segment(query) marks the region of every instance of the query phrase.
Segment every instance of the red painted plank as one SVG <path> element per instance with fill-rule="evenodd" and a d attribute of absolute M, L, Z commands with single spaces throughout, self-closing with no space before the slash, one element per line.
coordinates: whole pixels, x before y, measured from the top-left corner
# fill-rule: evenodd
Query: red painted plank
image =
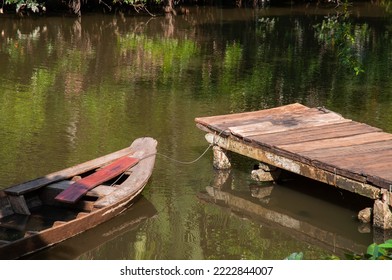
<path fill-rule="evenodd" d="M 91 189 L 119 175 L 127 170 L 139 162 L 139 159 L 126 156 L 115 161 L 107 166 L 88 176 L 79 180 L 71 185 L 66 189 L 56 196 L 55 199 L 62 202 L 71 203 L 75 203 L 79 198 L 85 194 Z"/>

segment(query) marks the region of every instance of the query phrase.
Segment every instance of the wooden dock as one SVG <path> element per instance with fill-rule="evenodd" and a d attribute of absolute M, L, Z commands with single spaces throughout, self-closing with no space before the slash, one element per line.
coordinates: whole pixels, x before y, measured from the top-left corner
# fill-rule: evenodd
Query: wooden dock
<path fill-rule="evenodd" d="M 195 119 L 198 127 L 207 132 L 206 139 L 218 148 L 214 153 L 214 166 L 218 168 L 231 166 L 225 152 L 231 151 L 257 160 L 270 166 L 285 170 L 320 181 L 339 188 L 344 189 L 375 200 L 373 211 L 374 215 L 373 222 L 375 226 L 383 228 L 392 228 L 392 215 L 390 209 L 392 198 L 392 135 L 372 126 L 347 119 L 338 114 L 323 108 L 312 108 L 296 103 L 280 107 L 258 111 L 207 117 L 200 117 Z"/>

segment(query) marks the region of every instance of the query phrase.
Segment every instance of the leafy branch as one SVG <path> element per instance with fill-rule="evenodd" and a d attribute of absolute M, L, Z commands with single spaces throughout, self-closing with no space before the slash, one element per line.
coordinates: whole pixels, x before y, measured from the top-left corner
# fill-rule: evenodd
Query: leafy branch
<path fill-rule="evenodd" d="M 4 3 L 8 5 L 13 4 L 17 5 L 16 6 L 16 11 L 17 13 L 21 13 L 26 10 L 30 10 L 35 13 L 37 13 L 41 11 L 45 12 L 46 10 L 44 3 L 38 3 L 37 1 L 33 0 L 5 0 L 5 3 L 3 0 L 3 5 L 4 7 Z M 2 7 L 1 10 L 3 9 Z"/>
<path fill-rule="evenodd" d="M 365 72 L 356 52 L 356 31 L 354 26 L 350 20 L 350 15 L 348 7 L 351 5 L 347 2 L 337 2 L 337 7 L 342 7 L 342 11 L 337 11 L 335 15 L 328 16 L 319 24 L 315 25 L 317 38 L 320 43 L 324 44 L 326 48 L 332 49 L 337 51 L 337 55 L 342 64 L 347 67 L 353 69 L 356 75 Z"/>
<path fill-rule="evenodd" d="M 390 239 L 380 244 L 374 243 L 368 246 L 367 251 L 366 253 L 362 254 L 346 254 L 346 259 L 351 260 L 392 260 L 392 239 Z M 303 260 L 304 256 L 302 252 L 297 253 L 296 251 L 289 256 L 284 260 Z M 335 260 L 339 260 L 340 258 L 336 256 L 332 255 L 327 258 L 328 259 Z"/>

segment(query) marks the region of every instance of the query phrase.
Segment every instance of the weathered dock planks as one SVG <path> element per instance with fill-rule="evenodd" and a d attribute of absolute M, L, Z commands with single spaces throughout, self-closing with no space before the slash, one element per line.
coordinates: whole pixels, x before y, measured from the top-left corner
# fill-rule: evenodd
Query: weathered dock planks
<path fill-rule="evenodd" d="M 289 171 L 375 199 L 380 198 L 382 193 L 387 193 L 386 203 L 392 206 L 392 196 L 390 196 L 392 181 L 392 135 L 372 126 L 347 119 L 336 113 L 323 108 L 312 108 L 296 103 L 275 108 L 258 111 L 207 117 L 200 117 L 195 119 L 198 127 L 211 134 L 206 136 L 207 140 L 226 150 L 241 154 Z"/>

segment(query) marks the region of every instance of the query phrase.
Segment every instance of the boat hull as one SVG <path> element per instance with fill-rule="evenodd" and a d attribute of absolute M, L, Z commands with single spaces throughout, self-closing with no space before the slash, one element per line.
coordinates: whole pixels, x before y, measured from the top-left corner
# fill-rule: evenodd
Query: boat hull
<path fill-rule="evenodd" d="M 80 202 L 74 205 L 77 210 L 76 218 L 66 221 L 56 221 L 49 227 L 40 231 L 26 231 L 25 237 L 0 245 L 0 259 L 15 259 L 48 247 L 84 232 L 115 217 L 130 207 L 137 199 L 143 190 L 151 175 L 155 161 L 156 148 L 157 142 L 151 138 L 141 138 L 134 141 L 128 152 L 130 156 L 139 158 L 139 163 L 126 171 L 126 178 L 122 180 L 121 184 L 105 187 L 106 189 L 111 188 L 110 193 L 106 195 L 99 196 L 95 201 L 87 200 L 83 203 L 89 206 L 79 212 Z M 73 206 L 68 204 L 64 205 L 54 200 L 54 194 L 46 198 L 46 203 L 52 204 L 51 207 L 65 207 L 72 208 Z M 47 190 L 52 182 L 38 187 L 34 186 L 32 192 L 38 193 L 42 199 L 42 193 Z M 110 160 L 99 163 L 98 168 L 107 165 L 116 158 L 106 156 Z M 7 191 L 12 194 L 12 190 L 18 189 L 18 185 Z M 61 178 L 63 179 L 70 179 L 68 175 Z M 23 195 L 31 195 L 27 190 Z M 92 160 L 85 164 L 91 165 Z M 83 164 L 78 166 L 83 168 Z M 0 228 L 2 226 L 0 218 Z M 94 169 L 98 169 L 95 165 Z M 61 170 L 58 174 L 62 174 Z M 42 178 L 37 179 L 42 181 Z"/>

